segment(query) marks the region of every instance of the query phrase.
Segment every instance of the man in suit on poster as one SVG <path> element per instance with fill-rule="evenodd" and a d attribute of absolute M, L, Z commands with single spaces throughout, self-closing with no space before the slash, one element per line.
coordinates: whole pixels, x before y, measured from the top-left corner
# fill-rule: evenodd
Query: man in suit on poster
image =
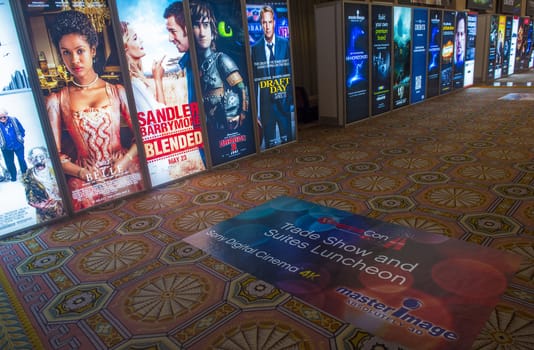
<path fill-rule="evenodd" d="M 263 35 L 252 48 L 251 53 L 254 70 L 254 76 L 259 118 L 262 128 L 265 149 L 293 140 L 291 113 L 293 107 L 293 93 L 291 77 L 290 47 L 288 40 L 275 34 L 276 25 L 274 11 L 270 6 L 264 6 L 260 12 L 260 19 Z M 279 138 L 277 138 L 276 131 L 278 126 Z"/>

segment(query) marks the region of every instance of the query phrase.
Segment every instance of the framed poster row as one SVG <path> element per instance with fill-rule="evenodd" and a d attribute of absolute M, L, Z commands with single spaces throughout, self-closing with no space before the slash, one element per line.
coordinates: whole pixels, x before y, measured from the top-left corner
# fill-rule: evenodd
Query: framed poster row
<path fill-rule="evenodd" d="M 349 2 L 345 2 L 343 10 L 344 15 L 345 53 L 345 108 L 346 124 L 411 104 L 473 84 L 477 19 L 477 14 L 468 12 L 386 5 Z"/>
<path fill-rule="evenodd" d="M 29 1 L 21 2 L 0 0 L 0 34 L 2 69 L 0 76 L 0 144 L 2 151 L 0 182 L 3 196 L 0 214 L 0 236 L 10 235 L 158 186 L 173 182 L 223 164 L 295 141 L 296 133 L 288 1 L 228 0 L 173 0 L 161 1 L 139 0 Z"/>

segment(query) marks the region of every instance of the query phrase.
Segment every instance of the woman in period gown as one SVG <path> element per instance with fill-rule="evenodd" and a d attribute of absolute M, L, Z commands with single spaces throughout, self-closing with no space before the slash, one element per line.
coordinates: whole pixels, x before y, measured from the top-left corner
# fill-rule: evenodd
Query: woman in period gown
<path fill-rule="evenodd" d="M 74 210 L 80 210 L 141 190 L 143 186 L 135 142 L 121 139 L 121 126 L 125 123 L 132 130 L 132 124 L 124 88 L 118 84 L 114 85 L 102 80 L 94 70 L 93 63 L 98 42 L 97 34 L 88 18 L 79 11 L 65 11 L 58 15 L 52 31 L 52 36 L 63 61 L 73 78 L 72 85 L 68 85 L 58 92 L 50 95 L 47 100 L 47 110 L 63 170 L 67 176 L 67 180 L 72 199 Z M 69 140 L 75 152 L 69 152 L 67 145 Z M 130 144 L 128 150 L 124 144 Z"/>

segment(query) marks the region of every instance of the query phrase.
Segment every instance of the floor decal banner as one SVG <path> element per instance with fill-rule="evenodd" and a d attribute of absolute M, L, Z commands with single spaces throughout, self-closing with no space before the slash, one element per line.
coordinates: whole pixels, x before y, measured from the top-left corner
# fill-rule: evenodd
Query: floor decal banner
<path fill-rule="evenodd" d="M 469 349 L 506 287 L 509 279 L 519 266 L 521 258 L 511 254 L 443 236 L 388 223 L 289 197 L 280 197 L 184 239 L 221 260 L 258 277 L 354 325 L 385 339 L 413 349 Z"/>

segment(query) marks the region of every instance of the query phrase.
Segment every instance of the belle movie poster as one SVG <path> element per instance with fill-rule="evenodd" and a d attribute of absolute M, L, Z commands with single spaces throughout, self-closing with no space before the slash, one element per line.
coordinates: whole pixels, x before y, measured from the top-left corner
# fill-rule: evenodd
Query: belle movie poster
<path fill-rule="evenodd" d="M 428 47 L 427 70 L 427 97 L 433 97 L 439 95 L 439 77 L 441 58 L 441 30 L 442 10 L 429 10 L 429 20 Z"/>
<path fill-rule="evenodd" d="M 263 1 L 247 1 L 246 9 L 253 70 L 253 83 L 257 113 L 256 117 L 261 128 L 260 137 L 260 148 L 264 150 L 296 140 L 295 104 L 291 59 L 290 33 L 288 9 L 286 1 L 267 2 Z"/>
<path fill-rule="evenodd" d="M 427 30 L 428 18 L 428 9 L 414 8 L 413 21 L 413 38 L 412 67 L 411 98 L 411 103 L 415 103 L 423 101 L 425 99 L 426 85 L 426 69 L 427 47 L 428 42 L 427 38 L 428 34 Z"/>
<path fill-rule="evenodd" d="M 8 1 L 0 1 L 0 149 L 0 191 L 2 195 L 2 204 L 0 208 L 0 237 L 39 224 L 62 217 L 66 214 L 64 204 L 56 177 L 56 173 L 49 156 L 49 150 L 42 131 L 43 127 L 40 121 L 35 99 L 28 78 L 28 70 L 24 60 L 10 5 Z"/>
<path fill-rule="evenodd" d="M 371 26 L 372 38 L 372 96 L 372 115 L 380 114 L 391 110 L 391 37 L 392 27 L 391 23 L 392 17 L 392 6 L 372 5 L 372 22 Z"/>
<path fill-rule="evenodd" d="M 414 350 L 468 350 L 508 286 L 509 280 L 521 262 L 520 256 L 408 227 L 388 223 L 289 197 L 279 197 L 189 237 L 184 240 L 220 260 L 255 276 L 355 326 L 395 344 Z"/>
<path fill-rule="evenodd" d="M 134 98 L 139 126 L 152 185 L 157 186 L 205 170 L 206 168 L 199 108 L 194 87 L 194 76 L 192 68 L 189 48 L 191 44 L 187 38 L 187 30 L 182 1 L 116 0 L 117 8 L 120 21 L 121 50 L 128 64 L 129 76 Z"/>
<path fill-rule="evenodd" d="M 455 18 L 456 11 L 443 11 L 442 32 L 442 38 L 441 61 L 440 84 L 440 94 L 448 93 L 452 90 L 453 78 L 453 64 L 454 48 Z"/>
<path fill-rule="evenodd" d="M 240 0 L 212 0 L 208 1 L 196 0 L 189 2 L 195 49 L 198 66 L 201 91 L 201 98 L 206 119 L 207 137 L 212 165 L 216 166 L 255 153 L 256 149 L 254 125 L 258 123 L 257 118 L 252 118 L 247 60 L 243 19 L 243 11 Z"/>
<path fill-rule="evenodd" d="M 346 75 L 345 79 L 346 97 L 346 122 L 349 123 L 369 117 L 369 59 L 368 4 L 351 4 L 347 3 L 344 8 L 345 20 L 345 69 Z"/>
<path fill-rule="evenodd" d="M 410 7 L 394 7 L 394 29 L 393 33 L 394 55 L 394 68 L 393 103 L 394 108 L 396 108 L 407 105 L 409 102 L 410 88 L 410 80 L 411 74 L 410 70 L 411 56 L 411 44 L 412 12 Z"/>
<path fill-rule="evenodd" d="M 45 101 L 53 136 L 62 168 L 61 173 L 65 176 L 74 212 L 86 209 L 144 190 L 144 182 L 138 155 L 137 139 L 133 130 L 132 117 L 119 64 L 117 49 L 110 20 L 110 9 L 105 1 L 80 2 L 52 1 L 27 1 L 24 6 L 24 14 L 36 62 L 40 60 L 38 73 L 41 78 L 41 91 Z"/>

